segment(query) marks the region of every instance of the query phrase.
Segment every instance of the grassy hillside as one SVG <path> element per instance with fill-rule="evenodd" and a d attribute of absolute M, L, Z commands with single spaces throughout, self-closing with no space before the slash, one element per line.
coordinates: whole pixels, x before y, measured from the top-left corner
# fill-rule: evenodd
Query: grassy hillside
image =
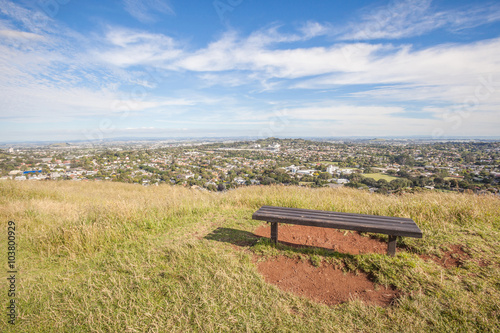
<path fill-rule="evenodd" d="M 500 199 L 492 197 L 450 193 L 418 193 L 391 197 L 350 189 L 316 189 L 293 187 L 247 187 L 225 193 L 207 193 L 173 186 L 146 187 L 117 183 L 33 182 L 4 182 L 0 183 L 0 219 L 3 231 L 0 235 L 0 246 L 6 254 L 7 221 L 14 220 L 18 228 L 18 299 L 20 312 L 15 327 L 8 326 L 4 310 L 0 318 L 0 332 L 98 332 L 273 331 L 296 332 L 335 331 L 393 331 L 408 332 L 437 330 L 451 332 L 498 331 L 500 327 Z M 392 307 L 382 308 L 354 301 L 331 307 L 325 306 L 280 290 L 264 282 L 252 260 L 253 252 L 275 256 L 290 249 L 255 240 L 250 234 L 261 223 L 251 220 L 251 214 L 263 204 L 413 218 L 424 232 L 424 239 L 405 238 L 398 244 L 399 252 L 395 258 L 375 254 L 336 256 L 346 270 L 367 272 L 379 284 L 396 286 L 403 294 Z M 458 243 L 467 254 L 467 259 L 458 267 L 445 268 L 432 260 L 425 260 L 423 255 L 438 257 Z M 0 301 L 7 305 L 7 281 L 2 277 L 0 284 Z M 312 259 L 327 262 L 329 253 L 317 252 Z M 8 269 L 4 263 L 3 277 Z"/>

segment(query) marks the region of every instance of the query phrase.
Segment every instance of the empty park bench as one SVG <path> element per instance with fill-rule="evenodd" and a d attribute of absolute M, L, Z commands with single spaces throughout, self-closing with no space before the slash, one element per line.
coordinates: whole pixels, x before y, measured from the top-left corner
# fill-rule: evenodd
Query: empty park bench
<path fill-rule="evenodd" d="M 367 232 L 387 234 L 389 237 L 387 255 L 394 256 L 396 252 L 396 241 L 398 236 L 422 238 L 422 232 L 413 220 L 409 218 L 404 218 L 361 214 L 345 213 L 305 209 L 290 208 L 269 206 L 263 206 L 253 214 L 252 219 L 265 221 L 271 223 L 271 239 L 276 243 L 278 239 L 278 223 L 295 224 L 300 225 L 348 230 L 353 230 L 361 232 Z"/>

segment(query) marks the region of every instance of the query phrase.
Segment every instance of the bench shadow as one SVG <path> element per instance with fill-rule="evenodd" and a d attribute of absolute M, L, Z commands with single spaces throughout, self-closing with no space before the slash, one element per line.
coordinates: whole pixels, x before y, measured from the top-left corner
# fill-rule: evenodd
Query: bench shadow
<path fill-rule="evenodd" d="M 254 234 L 250 232 L 236 229 L 219 227 L 208 234 L 204 238 L 204 239 L 228 243 L 238 246 L 244 247 L 245 246 L 252 246 L 256 244 L 261 237 Z"/>
<path fill-rule="evenodd" d="M 270 240 L 270 237 L 262 237 L 250 232 L 236 229 L 219 227 L 204 237 L 204 239 L 227 243 L 242 247 L 254 246 L 261 238 Z M 334 249 L 322 247 L 306 245 L 282 241 L 278 241 L 278 246 L 283 245 L 289 247 L 288 250 L 295 251 L 301 254 L 305 248 L 310 250 L 319 249 L 330 253 L 334 256 L 350 256 L 352 254 L 335 251 Z"/>

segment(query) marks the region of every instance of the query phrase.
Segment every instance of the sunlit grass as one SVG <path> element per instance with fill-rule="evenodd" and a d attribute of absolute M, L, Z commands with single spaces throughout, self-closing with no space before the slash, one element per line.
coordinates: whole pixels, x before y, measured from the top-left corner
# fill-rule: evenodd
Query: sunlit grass
<path fill-rule="evenodd" d="M 172 185 L 145 187 L 121 183 L 21 182 L 2 181 L 0 185 L 0 217 L 5 231 L 7 220 L 15 220 L 18 228 L 19 316 L 15 327 L 8 326 L 5 315 L 1 315 L 0 332 L 95 332 L 276 331 L 305 332 L 328 331 L 494 331 L 498 329 L 500 312 L 500 201 L 498 197 L 466 194 L 430 192 L 387 196 L 346 188 L 337 189 L 272 186 L 247 187 L 223 193 L 208 193 Z M 251 233 L 261 222 L 251 220 L 252 213 L 263 205 L 271 205 L 413 218 L 425 234 L 423 239 L 403 238 L 399 243 L 399 254 L 393 258 L 382 255 L 343 256 L 313 249 L 299 251 L 254 238 Z M 354 301 L 335 307 L 327 307 L 282 291 L 265 283 L 252 262 L 252 253 L 263 255 L 304 255 L 318 266 L 322 261 L 341 265 L 343 269 L 366 271 L 378 283 L 397 287 L 404 293 L 394 306 L 384 309 Z M 452 244 L 461 244 L 471 258 L 461 267 L 446 269 L 432 261 L 425 261 L 418 254 L 439 255 Z M 2 305 L 7 303 L 7 281 L 1 278 L 0 288 Z M 0 247 L 6 248 L 6 234 L 0 237 Z"/>
<path fill-rule="evenodd" d="M 399 178 L 397 177 L 381 173 L 365 173 L 367 174 L 362 174 L 362 176 L 367 178 L 371 178 L 377 181 L 381 179 L 383 179 L 389 182 L 392 180 L 397 179 Z"/>

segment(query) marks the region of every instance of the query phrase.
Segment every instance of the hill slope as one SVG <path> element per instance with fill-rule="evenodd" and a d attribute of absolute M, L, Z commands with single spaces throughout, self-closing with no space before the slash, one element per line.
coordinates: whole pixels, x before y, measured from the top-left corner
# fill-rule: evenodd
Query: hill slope
<path fill-rule="evenodd" d="M 4 232 L 0 237 L 0 247 L 6 250 L 7 221 L 14 220 L 17 228 L 18 302 L 19 313 L 15 327 L 9 325 L 5 314 L 1 316 L 0 331 L 26 332 L 73 331 L 174 332 L 197 331 L 286 331 L 301 332 L 324 331 L 496 331 L 500 324 L 500 202 L 499 198 L 462 194 L 422 193 L 388 197 L 350 189 L 315 189 L 288 187 L 247 187 L 221 194 L 202 192 L 172 186 L 146 187 L 118 183 L 18 182 L 2 181 L 0 185 L 0 219 Z M 331 307 L 282 291 L 264 281 L 253 262 L 253 253 L 266 256 L 285 254 L 294 250 L 255 239 L 251 233 L 261 224 L 251 219 L 251 214 L 263 204 L 413 218 L 424 232 L 424 239 L 405 238 L 398 244 L 399 254 L 393 258 L 377 254 L 334 256 L 345 270 L 367 272 L 378 284 L 397 287 L 403 294 L 392 306 L 383 308 L 354 301 Z M 439 265 L 439 257 L 457 245 L 467 254 L 456 268 Z M 331 254 L 299 252 L 295 253 L 328 266 Z M 0 284 L 2 304 L 7 304 L 7 281 L 3 277 Z"/>

